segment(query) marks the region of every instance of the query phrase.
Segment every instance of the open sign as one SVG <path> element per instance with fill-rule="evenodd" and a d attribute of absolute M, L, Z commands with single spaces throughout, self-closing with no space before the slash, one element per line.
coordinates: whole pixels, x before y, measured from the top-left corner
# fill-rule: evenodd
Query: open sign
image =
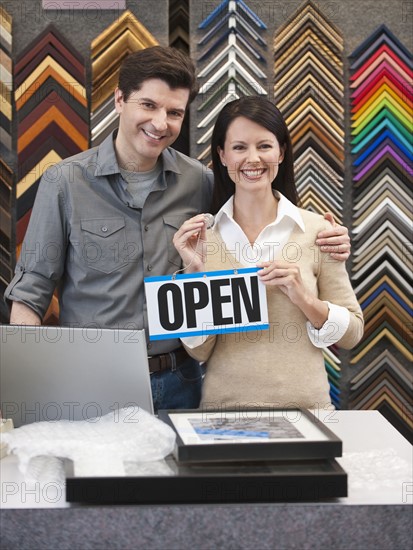
<path fill-rule="evenodd" d="M 257 275 L 258 267 L 235 270 L 210 272 L 145 278 L 145 286 L 150 340 L 156 340 L 180 337 L 244 331 L 269 328 L 267 303 L 265 287 Z"/>

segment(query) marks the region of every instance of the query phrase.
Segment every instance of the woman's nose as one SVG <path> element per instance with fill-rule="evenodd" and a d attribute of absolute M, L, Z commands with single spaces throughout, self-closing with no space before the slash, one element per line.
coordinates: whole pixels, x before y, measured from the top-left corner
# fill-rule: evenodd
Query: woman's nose
<path fill-rule="evenodd" d="M 254 147 L 252 147 L 248 149 L 247 160 L 248 163 L 259 163 L 260 161 L 259 151 Z"/>

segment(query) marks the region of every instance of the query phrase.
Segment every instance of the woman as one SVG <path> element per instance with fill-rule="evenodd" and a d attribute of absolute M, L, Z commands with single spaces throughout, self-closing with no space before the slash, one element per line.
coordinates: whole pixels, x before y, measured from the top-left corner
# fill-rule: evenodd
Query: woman
<path fill-rule="evenodd" d="M 175 236 L 174 243 L 188 272 L 241 268 L 256 265 L 260 267 L 259 276 L 266 286 L 270 329 L 258 332 L 253 336 L 248 332 L 183 339 L 187 350 L 195 359 L 207 362 L 201 406 L 212 408 L 284 407 L 323 408 L 330 405 L 329 386 L 321 348 L 337 343 L 340 347 L 351 348 L 359 342 L 363 333 L 363 318 L 343 262 L 333 260 L 314 245 L 317 233 L 330 225 L 320 216 L 297 207 L 297 194 L 294 181 L 292 148 L 288 130 L 280 112 L 270 101 L 259 97 L 246 97 L 227 104 L 218 117 L 212 137 L 212 157 L 215 182 L 212 211 L 215 215 L 215 226 L 206 232 L 205 216 L 201 214 L 185 222 Z"/>

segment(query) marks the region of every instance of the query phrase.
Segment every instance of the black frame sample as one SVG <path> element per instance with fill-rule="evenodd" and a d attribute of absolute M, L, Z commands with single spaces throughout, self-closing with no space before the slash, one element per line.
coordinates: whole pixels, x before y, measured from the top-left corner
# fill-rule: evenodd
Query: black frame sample
<path fill-rule="evenodd" d="M 176 459 L 181 463 L 201 462 L 246 461 L 302 460 L 321 459 L 331 459 L 342 455 L 342 441 L 318 419 L 308 411 L 304 409 L 285 410 L 279 409 L 269 411 L 290 414 L 295 411 L 306 417 L 327 439 L 309 441 L 304 439 L 299 441 L 249 442 L 237 442 L 213 444 L 185 444 L 170 417 L 171 414 L 180 414 L 184 415 L 197 413 L 201 416 L 204 412 L 198 409 L 188 409 L 186 410 L 159 410 L 157 416 L 176 431 L 176 446 L 174 452 Z M 221 411 L 208 410 L 208 414 L 215 413 L 221 413 Z M 225 414 L 238 413 L 240 412 L 227 410 Z M 254 413 L 254 409 L 249 409 L 248 413 Z"/>
<path fill-rule="evenodd" d="M 98 504 L 156 504 L 268 502 L 313 502 L 347 496 L 347 474 L 335 460 L 291 461 L 232 463 L 180 464 L 171 455 L 164 460 L 171 470 L 171 475 L 157 475 L 114 477 L 77 477 L 67 470 L 66 485 L 66 500 L 73 503 Z"/>

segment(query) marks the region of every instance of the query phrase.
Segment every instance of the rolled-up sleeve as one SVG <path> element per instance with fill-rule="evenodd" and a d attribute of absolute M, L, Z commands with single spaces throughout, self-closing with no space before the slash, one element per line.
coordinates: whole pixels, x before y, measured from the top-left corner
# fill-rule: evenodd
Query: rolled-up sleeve
<path fill-rule="evenodd" d="M 67 239 L 67 229 L 64 197 L 61 188 L 52 177 L 53 173 L 45 172 L 41 180 L 15 271 L 15 275 L 5 291 L 6 300 L 23 302 L 42 318 L 47 310 L 55 288 L 63 273 L 66 259 Z"/>
<path fill-rule="evenodd" d="M 354 292 L 344 262 L 332 259 L 327 253 L 322 253 L 319 265 L 320 269 L 318 281 L 319 293 L 319 299 L 338 306 L 348 309 L 348 318 L 340 317 L 340 322 L 327 325 L 326 330 L 329 334 L 330 340 L 329 345 L 335 343 L 339 346 L 345 349 L 350 349 L 356 345 L 363 337 L 364 327 L 364 321 L 362 311 Z M 328 338 L 326 333 L 324 336 L 325 343 Z"/>
<path fill-rule="evenodd" d="M 183 344 L 189 355 L 198 361 L 203 362 L 208 360 L 212 353 L 217 339 L 216 335 L 209 335 L 207 338 L 199 337 L 198 341 L 196 340 L 198 337 L 190 337 L 182 338 L 181 340 Z"/>
<path fill-rule="evenodd" d="M 314 327 L 309 321 L 306 323 L 308 336 L 315 347 L 324 348 L 332 345 L 339 341 L 343 337 L 346 332 L 350 322 L 350 313 L 347 308 L 325 301 L 329 309 L 327 320 L 321 328 Z"/>

